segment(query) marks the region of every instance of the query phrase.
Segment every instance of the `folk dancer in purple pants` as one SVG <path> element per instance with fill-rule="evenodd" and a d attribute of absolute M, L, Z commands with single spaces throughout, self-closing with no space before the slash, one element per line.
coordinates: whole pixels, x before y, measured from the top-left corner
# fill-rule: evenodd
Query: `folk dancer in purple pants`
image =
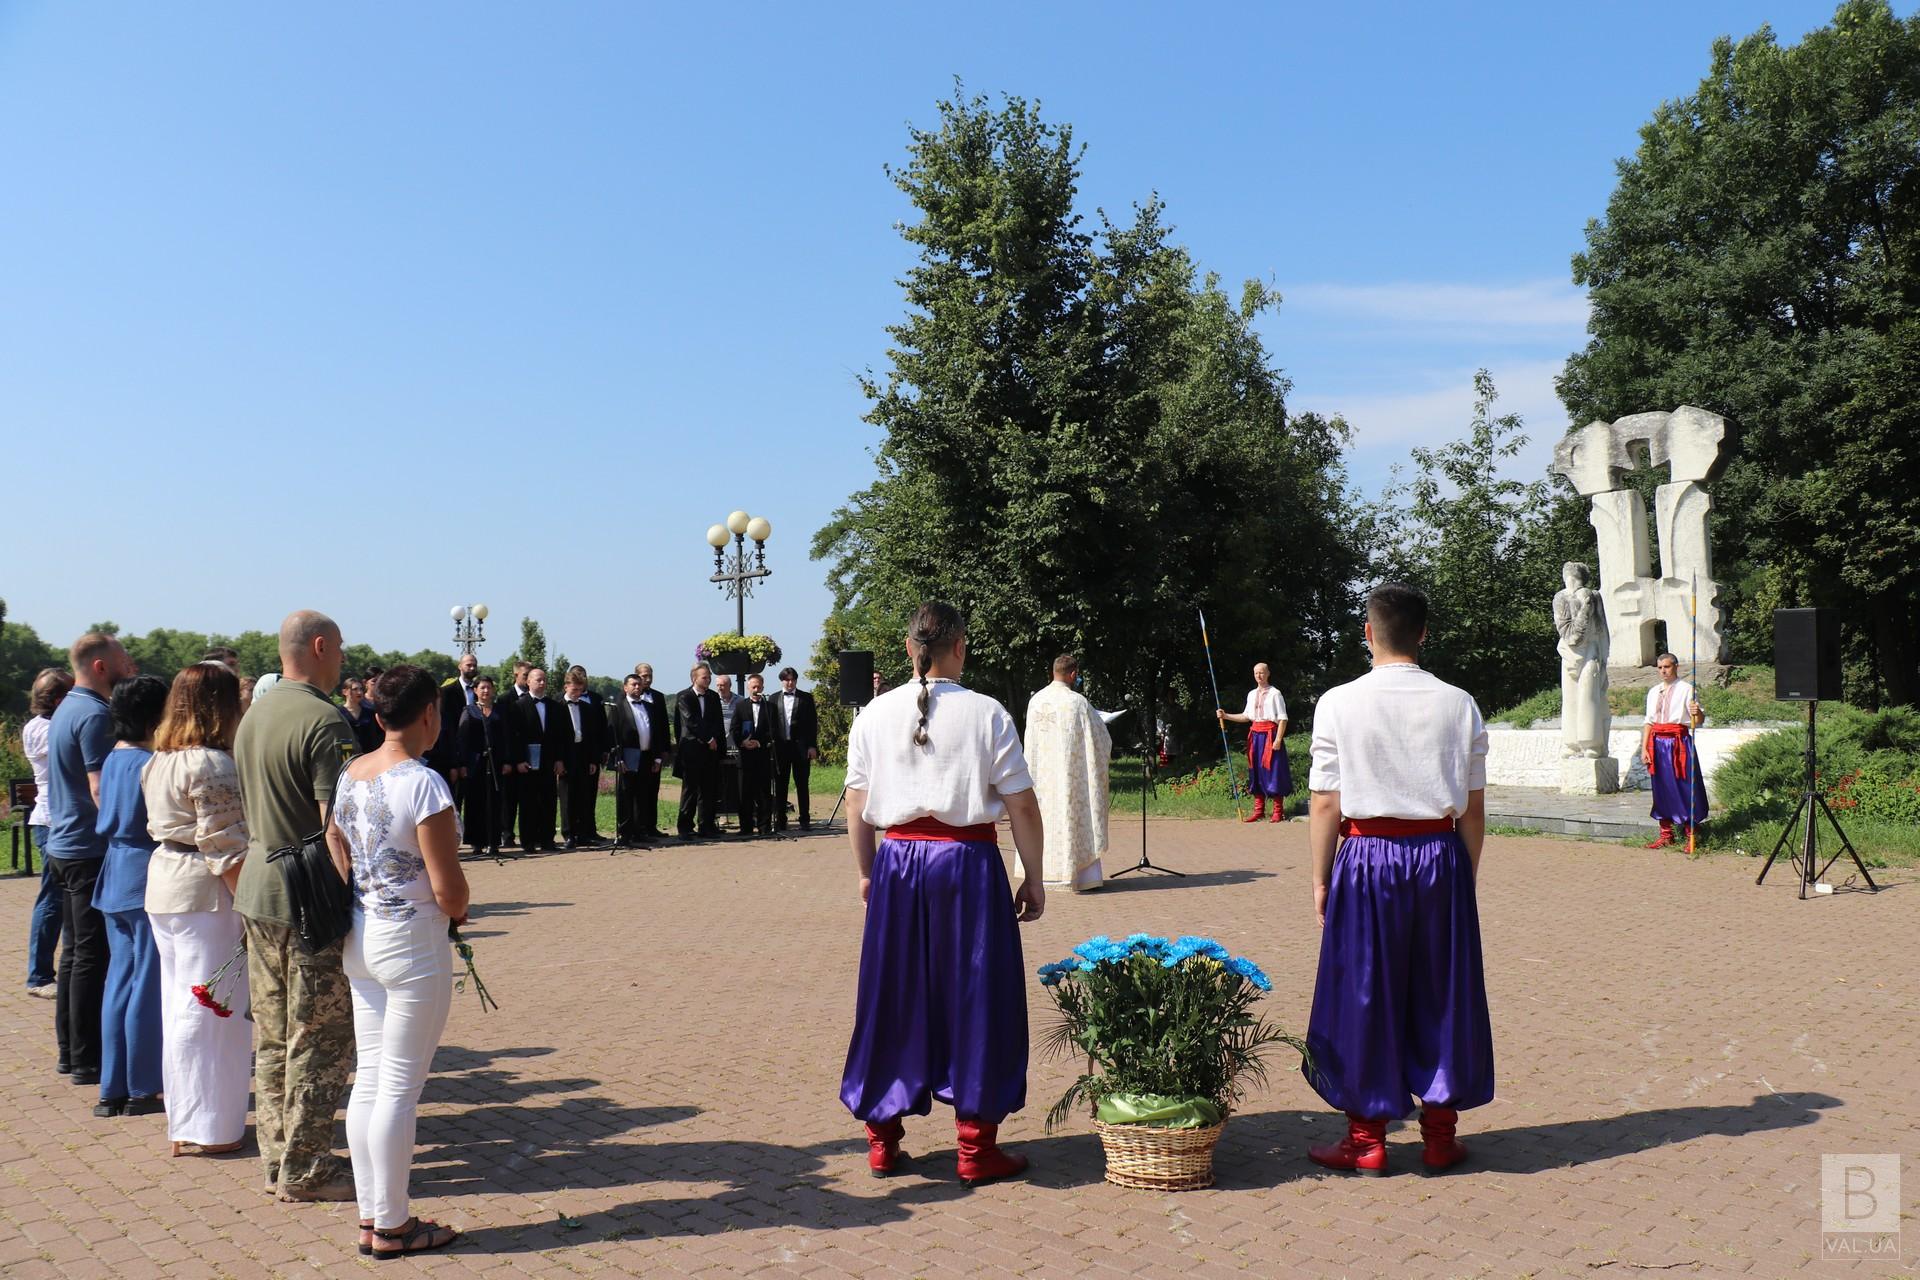
<path fill-rule="evenodd" d="M 1366 637 L 1373 656 L 1371 672 L 1324 695 L 1316 707 L 1309 783 L 1315 908 L 1324 932 L 1307 1039 L 1309 1084 L 1349 1121 L 1344 1140 L 1308 1151 L 1314 1163 L 1373 1176 L 1387 1172 L 1386 1125 L 1420 1102 L 1424 1168 L 1437 1173 L 1462 1161 L 1467 1151 L 1455 1136 L 1458 1111 L 1487 1103 L 1494 1096 L 1494 1066 L 1474 883 L 1484 836 L 1487 732 L 1474 698 L 1421 669 L 1416 660 L 1427 631 L 1427 601 L 1412 587 L 1386 583 L 1369 595 Z"/>
<path fill-rule="evenodd" d="M 1013 719 L 997 701 L 958 684 L 966 656 L 965 622 L 951 605 L 930 602 L 916 611 L 906 640 L 916 679 L 873 700 L 853 722 L 849 743 L 846 785 L 850 835 L 866 909 L 854 1027 L 843 1075 L 840 1099 L 866 1125 L 871 1173 L 889 1176 L 904 1163 L 902 1116 L 928 1114 L 935 1099 L 953 1106 L 960 1178 L 974 1184 L 1019 1175 L 1029 1162 L 997 1146 L 998 1125 L 1025 1103 L 1028 1054 L 1025 970 L 1017 924 L 1038 919 L 1044 910 L 1042 819 Z M 1025 878 L 1017 891 L 1010 888 L 994 825 L 1007 814 Z"/>

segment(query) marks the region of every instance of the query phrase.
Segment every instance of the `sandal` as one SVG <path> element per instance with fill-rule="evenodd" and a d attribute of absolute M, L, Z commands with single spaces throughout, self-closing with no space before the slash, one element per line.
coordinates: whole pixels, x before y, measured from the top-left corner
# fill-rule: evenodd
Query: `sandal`
<path fill-rule="evenodd" d="M 239 1150 L 244 1144 L 244 1139 L 222 1144 L 202 1144 L 189 1141 L 176 1141 L 171 1143 L 171 1156 L 175 1158 L 185 1156 L 210 1156 L 226 1154 Z"/>
<path fill-rule="evenodd" d="M 358 1250 L 362 1256 L 371 1256 L 374 1251 L 372 1243 L 374 1228 L 372 1220 L 361 1220 L 358 1224 L 359 1237 Z"/>
<path fill-rule="evenodd" d="M 371 1248 L 371 1256 L 383 1261 L 408 1254 L 442 1249 L 456 1241 L 462 1236 L 459 1231 L 416 1216 L 400 1227 L 391 1230 L 374 1228 L 372 1233 L 377 1241 L 400 1242 L 397 1248 L 383 1249 L 376 1243 Z"/>

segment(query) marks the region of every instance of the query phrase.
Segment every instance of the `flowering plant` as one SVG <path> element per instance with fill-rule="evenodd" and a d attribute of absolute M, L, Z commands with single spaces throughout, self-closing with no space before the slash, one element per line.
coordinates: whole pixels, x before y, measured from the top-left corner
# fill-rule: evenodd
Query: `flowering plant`
<path fill-rule="evenodd" d="M 448 935 L 454 946 L 456 953 L 465 965 L 465 974 L 455 982 L 455 992 L 465 991 L 470 980 L 476 990 L 483 1012 L 499 1009 L 499 1005 L 491 996 L 474 963 L 472 945 L 460 932 L 458 925 L 450 922 Z"/>
<path fill-rule="evenodd" d="M 782 657 L 782 649 L 770 636 L 762 634 L 738 635 L 731 633 L 721 633 L 709 637 L 696 645 L 695 654 L 697 661 L 710 662 L 724 654 L 744 654 L 751 662 L 763 664 L 778 663 Z"/>
<path fill-rule="evenodd" d="M 246 952 L 244 935 L 225 962 L 203 983 L 192 986 L 190 990 L 197 1003 L 213 1012 L 217 1017 L 224 1018 L 231 1016 L 233 1010 L 219 995 L 220 986 L 228 980 L 236 964 L 242 962 Z"/>
<path fill-rule="evenodd" d="M 1272 985 L 1260 967 L 1209 938 L 1187 936 L 1171 939 L 1138 932 L 1118 942 L 1100 935 L 1081 943 L 1067 958 L 1041 967 L 1037 973 L 1062 1015 L 1041 1045 L 1048 1057 L 1078 1050 L 1087 1054 L 1088 1066 L 1048 1114 L 1049 1130 L 1065 1118 L 1076 1102 L 1090 1102 L 1103 1122 L 1195 1127 L 1218 1123 L 1248 1085 L 1265 1081 L 1264 1050 L 1283 1042 L 1307 1058 L 1306 1043 L 1252 1013 L 1252 1007 Z"/>

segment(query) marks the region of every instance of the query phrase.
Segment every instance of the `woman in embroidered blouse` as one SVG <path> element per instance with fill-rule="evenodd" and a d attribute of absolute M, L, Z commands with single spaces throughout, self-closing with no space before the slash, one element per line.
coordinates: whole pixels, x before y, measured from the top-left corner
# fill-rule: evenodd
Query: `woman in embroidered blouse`
<path fill-rule="evenodd" d="M 220 662 L 201 662 L 175 676 L 142 780 L 150 837 L 158 843 L 149 860 L 144 902 L 159 955 L 163 1051 L 162 1073 L 173 1156 L 215 1155 L 237 1150 L 243 1142 L 249 1098 L 251 1036 L 246 965 L 234 964 L 214 996 L 231 1010 L 224 1018 L 192 996 L 191 987 L 206 983 L 235 952 L 244 931 L 231 893 L 249 844 L 231 746 L 241 715 L 240 680 Z"/>
<path fill-rule="evenodd" d="M 356 906 L 342 961 L 352 992 L 357 1052 L 356 1077 L 348 1108 L 347 1128 L 361 1222 L 361 1250 L 379 1257 L 442 1248 L 458 1238 L 459 1232 L 409 1214 L 408 1187 L 418 1101 L 450 1009 L 454 971 L 448 923 L 465 923 L 470 893 L 458 860 L 460 833 L 450 790 L 420 758 L 440 737 L 439 687 L 419 666 L 401 665 L 384 672 L 369 694 L 385 736 L 380 748 L 351 762 L 340 785 L 327 836 L 337 862 L 350 867 Z"/>

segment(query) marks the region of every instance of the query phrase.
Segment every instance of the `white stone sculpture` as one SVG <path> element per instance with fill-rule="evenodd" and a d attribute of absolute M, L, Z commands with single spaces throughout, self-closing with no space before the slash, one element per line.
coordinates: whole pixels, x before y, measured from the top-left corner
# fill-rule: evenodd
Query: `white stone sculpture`
<path fill-rule="evenodd" d="M 1707 523 L 1712 504 L 1706 485 L 1718 474 L 1726 425 L 1721 416 L 1684 404 L 1674 411 L 1633 414 L 1609 424 L 1595 422 L 1569 435 L 1557 445 L 1553 470 L 1591 501 L 1591 521 L 1598 537 L 1599 587 L 1608 620 L 1612 660 L 1623 666 L 1650 666 L 1656 654 L 1655 622 L 1665 622 L 1668 648 L 1713 664 L 1723 660 L 1724 638 Z M 1668 481 L 1654 491 L 1660 574 L 1654 577 L 1645 503 L 1638 490 L 1624 486 L 1624 476 L 1635 469 L 1635 453 L 1642 450 L 1651 466 L 1668 468 Z M 1698 610 L 1690 622 L 1689 605 L 1697 591 Z"/>
<path fill-rule="evenodd" d="M 1607 755 L 1611 716 L 1608 698 L 1610 640 L 1603 597 L 1594 587 L 1592 568 L 1577 561 L 1563 565 L 1563 589 L 1554 596 L 1553 609 L 1561 671 L 1562 790 L 1574 794 L 1609 794 L 1619 789 L 1618 762 Z"/>

